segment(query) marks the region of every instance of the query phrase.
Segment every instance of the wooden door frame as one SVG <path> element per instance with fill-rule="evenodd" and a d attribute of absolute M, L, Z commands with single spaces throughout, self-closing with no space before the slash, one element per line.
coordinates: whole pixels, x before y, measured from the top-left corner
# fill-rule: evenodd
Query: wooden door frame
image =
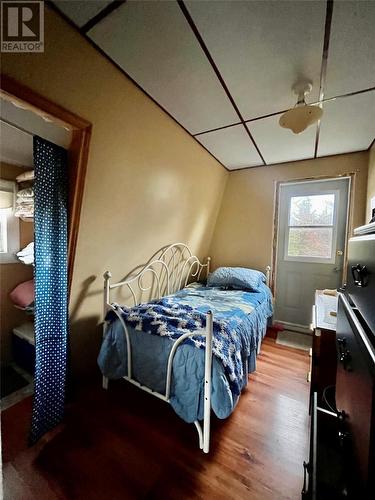
<path fill-rule="evenodd" d="M 301 182 L 310 182 L 326 180 L 336 180 L 344 178 L 349 178 L 348 195 L 348 205 L 346 227 L 343 267 L 343 272 L 342 279 L 344 282 L 347 264 L 347 249 L 349 237 L 353 228 L 353 205 L 355 188 L 356 172 L 351 172 L 335 175 L 325 175 L 312 177 L 288 179 L 286 180 L 275 181 L 274 200 L 273 234 L 272 254 L 271 289 L 274 297 L 276 296 L 277 280 L 276 281 L 277 269 L 277 255 L 278 233 L 279 206 L 280 198 L 280 188 L 282 184 L 285 184 Z"/>
<path fill-rule="evenodd" d="M 0 96 L 4 99 L 20 105 L 26 109 L 42 117 L 46 117 L 58 126 L 62 126 L 72 132 L 72 139 L 71 144 L 68 150 L 68 180 L 69 190 L 68 213 L 68 282 L 69 292 L 71 286 L 81 212 L 88 158 L 89 147 L 92 127 L 91 123 L 60 106 L 6 75 L 1 74 L 0 87 Z"/>

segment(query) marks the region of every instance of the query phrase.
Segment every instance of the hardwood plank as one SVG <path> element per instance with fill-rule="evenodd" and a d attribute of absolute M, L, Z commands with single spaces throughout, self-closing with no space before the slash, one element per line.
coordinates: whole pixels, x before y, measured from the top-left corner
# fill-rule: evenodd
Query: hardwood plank
<path fill-rule="evenodd" d="M 307 458 L 308 424 L 308 387 L 306 376 L 309 362 L 307 353 L 275 344 L 274 340 L 265 338 L 262 351 L 257 360 L 257 371 L 252 375 L 234 413 L 226 421 L 213 418 L 211 453 L 205 456 L 198 448 L 195 429 L 178 418 L 169 405 L 121 381 L 111 383 L 109 391 L 103 391 L 98 385 L 77 388 L 75 401 L 68 407 L 64 427 L 46 442 L 29 450 L 25 448 L 15 457 L 5 449 L 5 456 L 10 458 L 13 485 L 16 477 L 37 496 L 42 484 L 48 484 L 49 491 L 61 499 L 180 499 L 295 499 L 300 497 L 303 476 L 302 461 Z M 12 431 L 11 419 L 4 418 L 3 423 L 4 447 L 13 442 L 6 435 Z M 25 407 L 20 407 L 20 411 L 25 412 Z"/>

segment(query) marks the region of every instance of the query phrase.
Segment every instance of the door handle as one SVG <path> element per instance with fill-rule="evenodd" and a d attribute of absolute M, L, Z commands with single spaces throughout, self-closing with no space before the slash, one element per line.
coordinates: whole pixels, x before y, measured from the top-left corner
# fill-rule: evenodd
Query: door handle
<path fill-rule="evenodd" d="M 338 266 L 334 267 L 333 270 L 334 272 L 338 272 L 342 270 L 342 268 Z"/>
<path fill-rule="evenodd" d="M 356 264 L 358 265 L 355 265 L 351 266 L 351 271 L 355 286 L 359 287 L 363 287 L 367 286 L 367 279 L 368 271 L 366 265 Z"/>

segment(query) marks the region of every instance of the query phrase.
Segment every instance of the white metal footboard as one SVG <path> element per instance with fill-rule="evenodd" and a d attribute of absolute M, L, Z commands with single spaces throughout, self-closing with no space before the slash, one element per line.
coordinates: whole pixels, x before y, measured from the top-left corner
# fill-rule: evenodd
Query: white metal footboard
<path fill-rule="evenodd" d="M 213 316 L 211 311 L 207 312 L 206 317 L 206 327 L 205 331 L 191 332 L 184 334 L 175 341 L 169 354 L 167 365 L 166 388 L 165 395 L 151 389 L 132 378 L 132 367 L 131 346 L 129 334 L 126 324 L 121 315 L 121 308 L 116 304 L 112 304 L 108 307 L 112 309 L 120 321 L 123 328 L 126 339 L 127 347 L 127 375 L 123 377 L 126 380 L 141 389 L 168 403 L 170 402 L 171 383 L 172 379 L 173 361 L 177 349 L 188 337 L 199 336 L 205 336 L 206 340 L 205 357 L 204 397 L 204 407 L 203 432 L 199 421 L 194 422 L 197 429 L 199 438 L 199 446 L 205 453 L 209 453 L 210 433 L 211 399 L 212 377 L 212 351 L 213 329 Z M 103 388 L 108 389 L 108 379 L 103 376 Z"/>
<path fill-rule="evenodd" d="M 211 311 L 207 312 L 206 319 L 206 327 L 205 331 L 189 332 L 176 339 L 168 356 L 165 394 L 159 393 L 140 383 L 132 377 L 132 353 L 129 333 L 125 322 L 122 316 L 120 306 L 110 301 L 110 293 L 112 289 L 125 285 L 128 289 L 135 305 L 139 303 L 134 285 L 142 292 L 151 290 L 156 281 L 156 294 L 158 298 L 188 285 L 190 277 L 199 279 L 202 269 L 205 269 L 208 277 L 210 262 L 210 257 L 203 265 L 196 256 L 193 256 L 189 248 L 183 244 L 174 244 L 163 250 L 159 256 L 147 264 L 134 276 L 115 284 L 109 283 L 112 276 L 108 270 L 104 274 L 104 295 L 103 314 L 104 320 L 109 309 L 115 313 L 122 326 L 126 340 L 127 348 L 127 374 L 124 379 L 143 390 L 166 402 L 170 403 L 173 360 L 177 349 L 188 337 L 199 336 L 206 336 L 205 360 L 204 393 L 204 406 L 203 429 L 198 420 L 194 422 L 199 438 L 199 446 L 205 453 L 209 453 L 210 435 L 211 400 L 212 376 L 212 350 L 213 328 L 213 316 Z M 148 285 L 143 285 L 143 279 L 146 274 L 152 275 L 153 283 Z M 108 389 L 108 379 L 103 377 L 103 388 Z M 106 334 L 107 322 L 104 321 L 103 338 Z"/>

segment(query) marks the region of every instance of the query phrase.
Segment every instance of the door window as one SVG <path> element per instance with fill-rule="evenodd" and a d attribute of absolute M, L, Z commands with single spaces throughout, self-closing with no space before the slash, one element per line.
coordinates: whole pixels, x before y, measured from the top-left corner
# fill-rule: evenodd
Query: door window
<path fill-rule="evenodd" d="M 285 240 L 285 260 L 299 260 L 307 262 L 323 262 L 332 263 L 335 258 L 335 240 L 336 204 L 337 193 L 324 193 L 290 197 L 288 216 L 287 234 Z"/>

